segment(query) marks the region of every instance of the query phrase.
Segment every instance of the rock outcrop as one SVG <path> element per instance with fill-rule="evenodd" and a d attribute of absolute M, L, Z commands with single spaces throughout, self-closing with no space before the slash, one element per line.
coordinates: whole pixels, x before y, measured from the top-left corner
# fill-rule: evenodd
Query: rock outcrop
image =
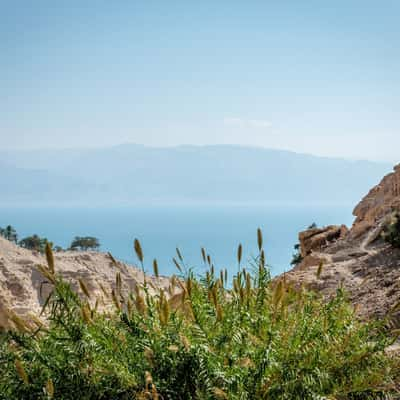
<path fill-rule="evenodd" d="M 299 233 L 299 239 L 301 256 L 305 257 L 311 254 L 312 251 L 319 251 L 333 241 L 337 240 L 346 236 L 348 232 L 348 228 L 344 225 L 338 226 L 331 225 L 326 227 L 320 228 L 312 228 Z"/>
<path fill-rule="evenodd" d="M 400 211 L 400 164 L 394 167 L 394 172 L 387 175 L 383 179 L 379 184 L 370 190 L 370 191 L 354 209 L 353 214 L 356 218 L 351 229 L 351 235 L 355 238 L 359 237 L 365 234 L 370 230 L 383 218 L 394 211 Z"/>
<path fill-rule="evenodd" d="M 383 317 L 395 305 L 400 302 L 400 250 L 384 242 L 380 235 L 385 221 L 389 219 L 394 211 L 400 211 L 400 165 L 394 168 L 394 172 L 384 177 L 382 181 L 369 192 L 355 208 L 354 213 L 356 218 L 350 232 L 345 227 L 331 226 L 325 228 L 308 230 L 299 234 L 301 254 L 303 258 L 302 262 L 285 274 L 285 278 L 296 286 L 304 285 L 317 291 L 328 298 L 336 293 L 339 285 L 345 289 L 362 317 Z M 322 273 L 317 276 L 317 271 L 322 260 L 323 264 Z"/>
<path fill-rule="evenodd" d="M 0 327 L 5 328 L 9 326 L 9 310 L 22 317 L 27 317 L 31 314 L 38 315 L 51 289 L 50 285 L 39 271 L 36 265 L 46 265 L 46 261 L 43 255 L 20 247 L 0 237 Z M 55 253 L 55 260 L 56 272 L 71 283 L 73 287 L 78 293 L 83 294 L 79 287 L 78 279 L 82 279 L 89 291 L 92 300 L 100 299 L 100 308 L 106 309 L 112 306 L 111 290 L 115 288 L 116 273 L 120 272 L 122 284 L 122 294 L 134 291 L 137 285 L 143 283 L 143 273 L 139 269 L 121 262 L 114 263 L 108 254 L 97 252 L 82 252 L 68 251 Z M 154 290 L 152 286 L 167 289 L 170 283 L 170 279 L 163 277 L 146 276 L 150 291 Z"/>

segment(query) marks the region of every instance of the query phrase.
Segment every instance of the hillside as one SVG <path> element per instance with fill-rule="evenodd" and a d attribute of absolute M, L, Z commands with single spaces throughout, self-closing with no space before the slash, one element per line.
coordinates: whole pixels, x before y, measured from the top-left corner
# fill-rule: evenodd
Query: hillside
<path fill-rule="evenodd" d="M 312 288 L 328 297 L 333 295 L 340 284 L 349 292 L 351 301 L 358 307 L 360 315 L 382 317 L 400 301 L 400 249 L 394 248 L 382 239 L 381 234 L 384 227 L 394 211 L 400 211 L 400 166 L 396 166 L 393 172 L 384 177 L 378 185 L 374 186 L 354 209 L 355 222 L 349 231 L 344 227 L 327 227 L 310 229 L 299 234 L 300 249 L 303 261 L 284 277 L 298 286 L 303 285 Z M 319 278 L 317 271 L 322 262 L 323 266 Z"/>
<path fill-rule="evenodd" d="M 0 162 L 7 164 L 7 172 L 0 173 L 0 185 L 2 189 L 0 204 L 43 204 L 71 205 L 170 204 L 283 204 L 354 204 L 379 178 L 390 170 L 389 164 L 324 158 L 284 151 L 256 148 L 224 145 L 214 146 L 183 146 L 167 148 L 158 148 L 129 144 L 103 149 L 15 151 L 0 151 Z"/>
<path fill-rule="evenodd" d="M 9 322 L 8 311 L 12 311 L 18 315 L 25 317 L 34 314 L 38 315 L 50 292 L 50 285 L 39 271 L 37 265 L 46 265 L 45 257 L 37 252 L 24 249 L 0 237 L 0 327 L 7 327 Z M 126 293 L 134 292 L 138 282 L 143 284 L 143 273 L 135 267 L 119 262 L 115 265 L 108 254 L 96 252 L 84 252 L 68 251 L 66 252 L 55 253 L 55 261 L 57 272 L 64 278 L 71 283 L 74 289 L 82 294 L 78 284 L 79 278 L 83 281 L 88 289 L 94 302 L 99 298 L 101 309 L 106 309 L 113 304 L 111 293 L 115 286 L 116 272 L 120 273 L 123 284 L 122 291 Z M 170 281 L 166 278 L 157 278 L 149 276 L 146 281 L 159 287 L 168 287 Z"/>
<path fill-rule="evenodd" d="M 17 167 L 6 163 L 2 163 L 0 159 L 0 177 L 1 197 L 0 204 L 13 205 L 26 205 L 34 202 L 38 204 L 45 204 L 49 201 L 56 202 L 74 202 L 78 193 L 81 193 L 81 199 L 85 199 L 85 194 L 88 190 L 95 193 L 97 189 L 95 185 L 86 181 L 80 177 L 64 175 L 62 172 L 58 173 L 45 169 Z"/>

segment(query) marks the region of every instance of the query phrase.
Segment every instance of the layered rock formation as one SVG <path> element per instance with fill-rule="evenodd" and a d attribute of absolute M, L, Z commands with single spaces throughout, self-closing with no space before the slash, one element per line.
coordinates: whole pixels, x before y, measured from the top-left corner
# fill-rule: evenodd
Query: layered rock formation
<path fill-rule="evenodd" d="M 0 327 L 5 328 L 9 327 L 9 310 L 20 316 L 25 317 L 32 313 L 38 315 L 51 289 L 50 285 L 39 271 L 36 265 L 46 265 L 46 261 L 42 254 L 24 249 L 0 237 Z M 100 299 L 100 306 L 104 309 L 112 306 L 111 290 L 115 288 L 116 273 L 120 271 L 122 284 L 122 292 L 126 293 L 134 291 L 137 285 L 143 283 L 143 274 L 139 269 L 120 262 L 114 263 L 108 254 L 96 252 L 79 252 L 70 251 L 66 252 L 55 253 L 56 272 L 71 283 L 76 291 L 83 295 L 79 288 L 78 279 L 82 280 L 88 289 L 92 300 Z M 164 277 L 157 278 L 153 276 L 148 276 L 147 280 L 151 292 L 153 287 L 169 288 L 170 280 Z"/>

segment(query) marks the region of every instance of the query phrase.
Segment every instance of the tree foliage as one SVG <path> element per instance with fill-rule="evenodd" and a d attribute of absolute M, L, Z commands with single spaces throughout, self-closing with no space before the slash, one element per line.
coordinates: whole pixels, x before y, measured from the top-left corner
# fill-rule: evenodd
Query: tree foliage
<path fill-rule="evenodd" d="M 400 248 L 400 214 L 396 212 L 392 217 L 390 221 L 388 222 L 384 228 L 383 232 L 383 236 L 384 240 L 391 244 L 393 247 Z"/>
<path fill-rule="evenodd" d="M 292 259 L 290 264 L 293 266 L 295 266 L 302 262 L 303 260 L 303 258 L 301 254 L 300 245 L 301 244 L 297 243 L 294 245 L 294 249 L 295 251 L 292 255 Z"/>
<path fill-rule="evenodd" d="M 0 226 L 0 236 L 2 236 L 6 239 L 12 242 L 17 243 L 18 241 L 18 236 L 16 231 L 14 227 L 10 225 L 9 225 L 5 227 L 7 228 L 1 228 Z"/>
<path fill-rule="evenodd" d="M 34 250 L 39 251 L 42 253 L 44 253 L 46 246 L 47 243 L 50 243 L 47 238 L 43 238 L 39 237 L 36 233 L 34 235 L 21 239 L 18 244 L 22 247 L 30 250 Z"/>
<path fill-rule="evenodd" d="M 78 237 L 75 237 L 70 246 L 71 251 L 72 250 L 84 250 L 82 251 L 91 250 L 98 250 L 100 246 L 99 240 L 97 238 L 89 236 L 82 237 L 76 236 Z"/>
<path fill-rule="evenodd" d="M 44 279 L 54 287 L 45 306 L 49 319 L 49 327 L 36 320 L 27 322 L 9 313 L 17 329 L 4 334 L 0 342 L 0 364 L 4 366 L 0 378 L 0 399 L 149 399 L 192 400 L 230 399 L 234 400 L 279 399 L 295 400 L 314 399 L 377 399 L 394 393 L 399 371 L 399 360 L 386 354 L 385 349 L 393 342 L 385 322 L 361 322 L 340 288 L 336 296 L 326 302 L 314 294 L 303 289 L 296 290 L 283 279 L 272 281 L 261 249 L 252 267 L 244 268 L 238 251 L 239 273 L 228 283 L 226 271 L 217 274 L 210 256 L 201 250 L 207 269 L 204 276 L 197 277 L 185 263 L 182 254 L 177 250 L 178 257 L 175 261 L 181 275 L 173 278 L 168 289 L 156 288 L 156 294 L 150 295 L 148 285 L 139 285 L 134 293 L 123 293 L 121 277 L 118 272 L 112 293 L 104 293 L 114 304 L 114 311 L 105 313 L 98 310 L 101 299 L 92 298 L 84 283 L 80 281 L 80 297 L 53 269 L 53 259 L 48 249 L 49 268 L 41 267 Z"/>

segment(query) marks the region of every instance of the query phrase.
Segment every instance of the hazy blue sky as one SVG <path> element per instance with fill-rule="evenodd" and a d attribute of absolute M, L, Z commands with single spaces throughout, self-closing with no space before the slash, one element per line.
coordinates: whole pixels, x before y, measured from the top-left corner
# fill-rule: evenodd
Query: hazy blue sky
<path fill-rule="evenodd" d="M 287 149 L 316 154 L 397 161 L 399 157 L 400 137 L 400 1 L 339 0 L 223 1 L 109 1 L 0 0 L 0 148 L 64 147 L 99 146 L 130 142 L 158 145 L 232 143 Z"/>

